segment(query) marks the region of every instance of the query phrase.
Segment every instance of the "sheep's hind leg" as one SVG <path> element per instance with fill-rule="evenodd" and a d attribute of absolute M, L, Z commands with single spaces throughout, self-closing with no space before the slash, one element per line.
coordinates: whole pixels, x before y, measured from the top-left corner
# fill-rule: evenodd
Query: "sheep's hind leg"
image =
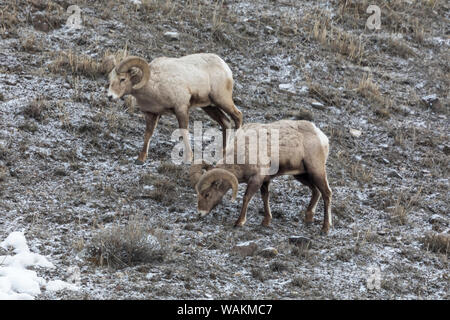
<path fill-rule="evenodd" d="M 203 108 L 202 108 L 209 116 L 221 126 L 222 130 L 222 136 L 223 144 L 222 142 L 223 152 L 223 156 L 225 156 L 226 152 L 226 146 L 227 138 L 226 134 L 228 129 L 232 128 L 231 127 L 230 121 L 223 111 L 217 107 L 213 106 L 208 106 Z"/>
<path fill-rule="evenodd" d="M 304 174 L 300 175 L 295 175 L 294 178 L 311 189 L 312 195 L 310 202 L 307 208 L 305 216 L 305 220 L 304 220 L 306 225 L 311 225 L 313 221 L 313 219 L 317 205 L 318 202 L 320 198 L 320 194 L 319 190 L 311 181 L 308 175 L 307 174 Z"/>
<path fill-rule="evenodd" d="M 147 157 L 150 140 L 157 125 L 160 115 L 151 113 L 145 113 L 146 125 L 146 127 L 144 139 L 144 144 L 142 150 L 139 155 L 137 161 L 136 159 L 135 164 L 142 165 L 145 161 Z"/>
<path fill-rule="evenodd" d="M 324 219 L 322 229 L 322 233 L 327 233 L 332 225 L 331 206 L 332 192 L 330 188 L 327 180 L 327 176 L 325 170 L 322 171 L 325 173 L 319 174 L 311 174 L 311 178 L 313 183 L 321 192 L 324 203 Z"/>
<path fill-rule="evenodd" d="M 218 106 L 221 110 L 230 116 L 233 120 L 235 124 L 235 129 L 237 129 L 241 127 L 242 126 L 243 118 L 242 112 L 236 107 L 231 98 L 223 98 L 220 96 L 212 96 L 210 97 L 214 104 Z"/>
<path fill-rule="evenodd" d="M 260 189 L 261 191 L 262 198 L 264 203 L 264 208 L 265 216 L 262 222 L 262 225 L 268 227 L 272 219 L 272 217 L 269 202 L 269 189 L 270 181 L 267 182 L 264 182 Z"/>

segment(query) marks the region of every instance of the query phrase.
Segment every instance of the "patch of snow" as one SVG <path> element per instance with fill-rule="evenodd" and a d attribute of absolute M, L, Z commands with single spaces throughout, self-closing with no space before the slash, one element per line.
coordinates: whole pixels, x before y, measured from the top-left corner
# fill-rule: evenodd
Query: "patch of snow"
<path fill-rule="evenodd" d="M 8 251 L 12 251 L 13 255 L 0 256 L 0 300 L 32 300 L 37 295 L 41 293 L 41 287 L 47 286 L 47 290 L 56 291 L 64 289 L 77 290 L 76 286 L 59 280 L 46 282 L 46 280 L 38 276 L 36 271 L 26 269 L 30 267 L 54 268 L 56 267 L 45 257 L 36 253 L 31 252 L 28 246 L 23 232 L 16 231 L 9 234 L 7 238 L 0 243 L 0 247 Z"/>

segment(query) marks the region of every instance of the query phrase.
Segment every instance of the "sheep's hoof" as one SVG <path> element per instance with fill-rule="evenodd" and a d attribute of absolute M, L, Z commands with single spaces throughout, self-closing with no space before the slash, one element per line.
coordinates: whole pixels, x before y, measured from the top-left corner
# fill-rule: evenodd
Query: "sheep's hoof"
<path fill-rule="evenodd" d="M 327 235 L 329 231 L 329 228 L 322 228 L 320 232 L 321 235 Z"/>
<path fill-rule="evenodd" d="M 144 162 L 138 159 L 136 159 L 135 162 L 136 165 L 143 165 L 144 163 Z"/>
<path fill-rule="evenodd" d="M 309 221 L 310 220 L 305 220 L 304 223 L 306 227 L 309 227 L 313 225 L 313 220 Z"/>
<path fill-rule="evenodd" d="M 243 226 L 245 222 L 236 222 L 234 225 L 235 228 L 242 227 Z"/>

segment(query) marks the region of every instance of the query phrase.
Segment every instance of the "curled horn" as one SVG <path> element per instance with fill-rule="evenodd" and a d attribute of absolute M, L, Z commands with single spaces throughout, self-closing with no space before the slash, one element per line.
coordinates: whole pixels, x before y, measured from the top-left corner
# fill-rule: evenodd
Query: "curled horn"
<path fill-rule="evenodd" d="M 218 180 L 223 180 L 230 183 L 232 190 L 233 194 L 232 195 L 232 199 L 235 200 L 237 196 L 238 186 L 238 181 L 235 175 L 228 171 L 223 169 L 215 168 L 205 173 L 199 180 L 196 186 L 197 193 L 199 193 L 203 190 L 207 188 L 214 182 Z"/>
<path fill-rule="evenodd" d="M 139 83 L 135 84 L 133 87 L 134 90 L 137 90 L 143 87 L 148 81 L 150 77 L 150 69 L 148 64 L 146 60 L 142 58 L 134 56 L 132 56 L 125 58 L 116 68 L 116 72 L 119 73 L 125 73 L 129 71 L 132 67 L 136 67 L 142 71 L 142 77 Z"/>

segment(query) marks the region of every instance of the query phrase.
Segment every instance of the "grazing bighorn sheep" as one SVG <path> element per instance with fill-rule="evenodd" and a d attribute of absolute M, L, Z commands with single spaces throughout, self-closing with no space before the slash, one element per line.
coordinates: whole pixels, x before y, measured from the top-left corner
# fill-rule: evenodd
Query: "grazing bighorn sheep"
<path fill-rule="evenodd" d="M 306 211 L 305 223 L 309 224 L 313 222 L 313 217 L 321 193 L 324 201 L 324 217 L 322 232 L 327 233 L 332 224 L 331 211 L 331 202 L 332 192 L 328 184 L 326 170 L 326 164 L 329 148 L 328 140 L 324 133 L 311 122 L 305 121 L 282 120 L 268 124 L 261 124 L 257 123 L 244 125 L 237 131 L 233 141 L 227 145 L 226 157 L 214 168 L 204 163 L 192 165 L 190 171 L 191 182 L 195 187 L 198 197 L 198 211 L 203 216 L 210 212 L 222 199 L 225 194 L 231 188 L 233 192 L 233 200 L 237 197 L 238 183 L 247 183 L 247 188 L 243 199 L 243 203 L 239 217 L 234 226 L 242 226 L 246 221 L 246 213 L 249 202 L 256 192 L 260 189 L 264 205 L 265 216 L 261 225 L 268 226 L 272 218 L 269 203 L 269 185 L 272 179 L 281 175 L 292 175 L 299 181 L 310 188 L 312 192 L 312 197 Z M 259 135 L 278 130 L 278 170 L 273 174 L 263 173 L 259 154 L 257 164 L 249 164 L 248 155 L 243 164 L 236 164 L 235 159 L 238 153 L 238 141 L 245 141 L 245 154 L 249 155 L 256 152 L 254 144 L 248 143 L 245 139 L 249 130 L 255 130 Z M 272 161 L 276 161 L 274 151 L 271 146 L 273 141 L 269 138 L 267 142 L 268 158 Z M 234 164 L 228 164 L 229 159 L 234 159 Z"/>
<path fill-rule="evenodd" d="M 192 152 L 188 136 L 189 108 L 200 107 L 214 120 L 222 127 L 223 141 L 223 147 L 226 147 L 226 130 L 231 127 L 227 114 L 233 119 L 236 129 L 242 125 L 242 114 L 235 106 L 232 99 L 233 83 L 232 73 L 229 67 L 221 58 L 214 54 L 200 53 L 177 58 L 160 57 L 155 59 L 149 64 L 142 58 L 134 56 L 127 57 L 112 70 L 109 75 L 109 81 L 108 98 L 117 99 L 129 94 L 135 97 L 140 110 L 145 114 L 146 126 L 144 145 L 135 163 L 141 164 L 145 161 L 148 152 L 149 142 L 161 114 L 172 113 L 176 115 L 182 133 L 185 147 L 184 158 L 186 162 L 192 160 Z"/>

